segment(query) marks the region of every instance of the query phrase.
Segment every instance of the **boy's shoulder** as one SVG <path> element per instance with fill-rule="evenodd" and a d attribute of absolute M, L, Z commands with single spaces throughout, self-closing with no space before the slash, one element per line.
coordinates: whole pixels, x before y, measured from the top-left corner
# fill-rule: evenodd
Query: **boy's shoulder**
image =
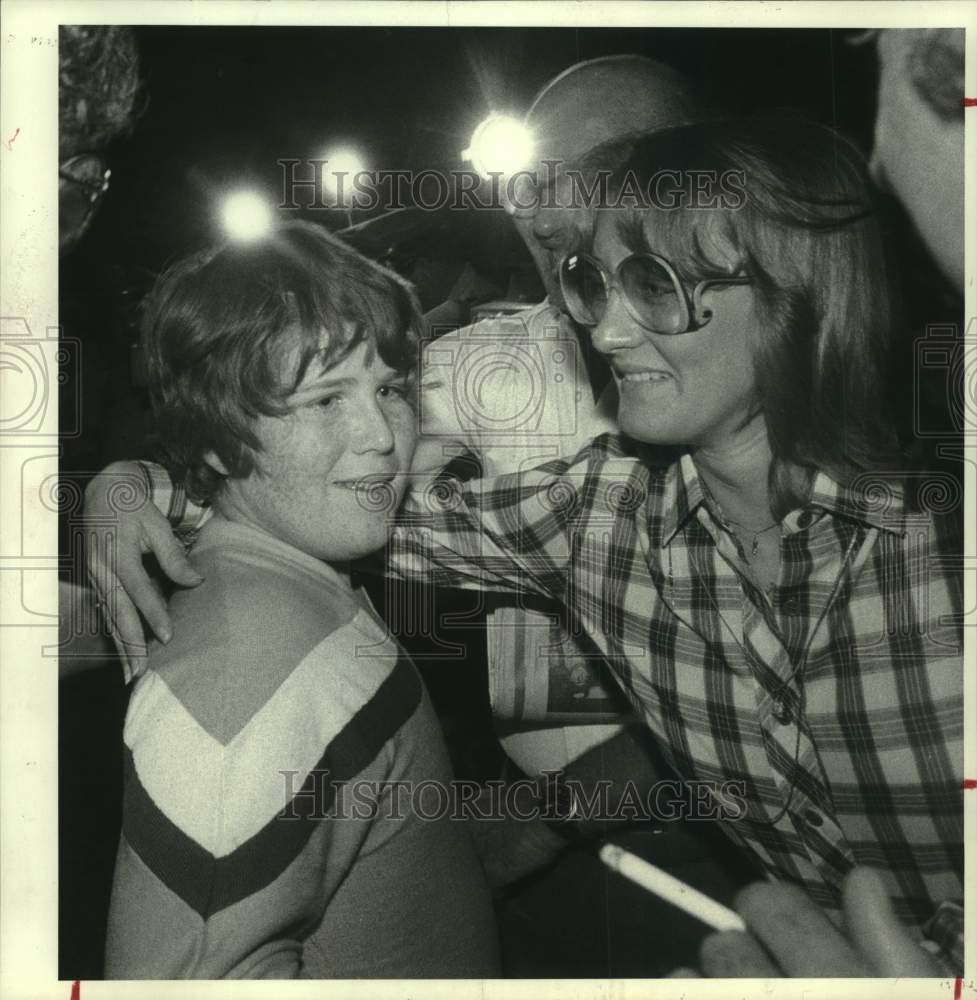
<path fill-rule="evenodd" d="M 168 693 L 178 704 L 170 708 L 188 713 L 220 743 L 229 743 L 260 712 L 280 712 L 302 718 L 307 725 L 318 718 L 318 728 L 332 728 L 370 699 L 398 663 L 398 647 L 358 603 L 350 588 L 334 575 L 283 557 L 272 548 L 227 545 L 206 547 L 193 558 L 205 580 L 199 587 L 178 593 L 171 602 L 173 637 L 169 644 L 152 648 L 148 672 L 163 682 Z"/>
<path fill-rule="evenodd" d="M 418 711 L 424 693 L 416 669 L 341 583 L 303 573 L 302 564 L 280 566 L 229 547 L 196 554 L 195 563 L 206 579 L 199 587 L 181 594 L 173 609 L 173 640 L 152 650 L 149 667 L 133 693 L 126 719 L 125 742 L 131 757 L 129 788 L 216 856 L 242 842 L 282 809 L 289 786 L 309 773 L 327 773 L 338 779 L 350 778 L 375 761 L 381 774 L 393 758 L 392 740 Z"/>

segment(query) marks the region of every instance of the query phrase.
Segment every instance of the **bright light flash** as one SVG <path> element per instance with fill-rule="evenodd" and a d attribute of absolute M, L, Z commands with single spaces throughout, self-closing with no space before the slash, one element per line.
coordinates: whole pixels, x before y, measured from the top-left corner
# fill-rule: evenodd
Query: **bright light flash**
<path fill-rule="evenodd" d="M 328 161 L 323 166 L 323 183 L 326 189 L 333 195 L 341 194 L 344 201 L 350 201 L 353 193 L 353 178 L 367 169 L 363 160 L 354 150 L 347 148 L 340 148 L 327 153 L 324 158 Z"/>
<path fill-rule="evenodd" d="M 228 235 L 235 240 L 252 241 L 260 238 L 268 233 L 271 227 L 272 215 L 269 206 L 261 196 L 251 191 L 239 191 L 228 196 L 224 203 L 222 213 L 223 224 Z"/>
<path fill-rule="evenodd" d="M 532 133 L 521 121 L 508 115 L 494 114 L 480 123 L 473 134 L 469 148 L 463 151 L 462 158 L 471 162 L 475 170 L 484 177 L 496 172 L 509 175 L 530 165 L 532 161 L 534 148 Z"/>

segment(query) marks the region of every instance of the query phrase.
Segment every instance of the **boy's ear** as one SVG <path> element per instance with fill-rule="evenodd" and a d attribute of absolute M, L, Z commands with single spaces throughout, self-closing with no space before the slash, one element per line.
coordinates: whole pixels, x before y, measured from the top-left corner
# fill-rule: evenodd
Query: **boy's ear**
<path fill-rule="evenodd" d="M 219 474 L 226 477 L 229 476 L 229 471 L 225 465 L 214 451 L 210 450 L 205 453 L 203 457 L 206 464 Z"/>

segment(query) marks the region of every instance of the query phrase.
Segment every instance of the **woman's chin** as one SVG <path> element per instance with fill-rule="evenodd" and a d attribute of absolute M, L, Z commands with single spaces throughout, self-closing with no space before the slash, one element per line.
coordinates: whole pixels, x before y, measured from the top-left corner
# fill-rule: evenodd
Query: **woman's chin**
<path fill-rule="evenodd" d="M 640 419 L 637 415 L 632 415 L 625 412 L 620 412 L 618 418 L 619 427 L 623 434 L 637 441 L 652 445 L 663 446 L 676 446 L 685 443 L 673 429 L 655 422 Z"/>

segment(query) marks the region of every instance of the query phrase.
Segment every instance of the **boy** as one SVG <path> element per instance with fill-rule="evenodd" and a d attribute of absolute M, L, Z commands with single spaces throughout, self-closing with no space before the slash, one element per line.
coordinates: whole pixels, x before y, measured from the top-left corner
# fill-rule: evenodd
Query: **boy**
<path fill-rule="evenodd" d="M 106 971 L 110 978 L 323 977 L 489 977 L 498 971 L 491 899 L 464 824 L 414 807 L 412 791 L 422 782 L 450 783 L 450 768 L 437 721 L 419 676 L 350 584 L 348 562 L 381 548 L 415 448 L 412 391 L 417 315 L 411 295 L 397 279 L 309 223 L 293 222 L 257 245 L 220 247 L 183 260 L 162 277 L 148 307 L 144 335 L 154 408 L 171 475 L 215 511 L 194 548 L 193 563 L 205 582 L 173 597 L 174 640 L 151 650 L 148 671 L 135 688 L 127 715 L 124 819 L 110 909 Z"/>

